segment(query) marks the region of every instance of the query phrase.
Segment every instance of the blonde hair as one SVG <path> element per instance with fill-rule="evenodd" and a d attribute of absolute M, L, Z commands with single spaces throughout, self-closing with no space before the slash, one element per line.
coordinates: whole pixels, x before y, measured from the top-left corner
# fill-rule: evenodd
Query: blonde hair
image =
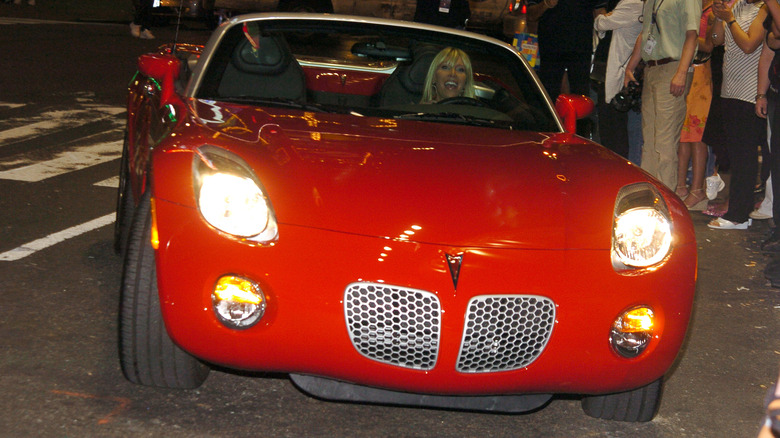
<path fill-rule="evenodd" d="M 460 58 L 465 66 L 466 74 L 466 81 L 463 89 L 462 96 L 472 98 L 476 98 L 472 64 L 467 54 L 462 50 L 451 47 L 446 47 L 437 54 L 432 61 L 426 76 L 421 102 L 428 103 L 437 101 L 439 97 L 434 85 L 434 79 L 436 70 L 442 65 L 448 65 L 452 68 Z"/>

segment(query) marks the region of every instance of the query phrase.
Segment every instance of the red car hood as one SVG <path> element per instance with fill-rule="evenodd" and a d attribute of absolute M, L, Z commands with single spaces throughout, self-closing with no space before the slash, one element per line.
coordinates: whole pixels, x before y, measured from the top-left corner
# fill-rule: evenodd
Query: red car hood
<path fill-rule="evenodd" d="M 268 193 L 279 223 L 356 234 L 439 244 L 454 247 L 567 248 L 609 249 L 613 206 L 617 192 L 622 185 L 649 179 L 643 172 L 602 147 L 567 134 L 550 135 L 449 124 L 282 110 L 273 111 L 237 106 L 221 106 L 222 116 L 215 118 L 215 106 L 195 102 L 196 123 L 212 132 L 205 134 L 212 144 L 234 151 L 253 167 Z"/>

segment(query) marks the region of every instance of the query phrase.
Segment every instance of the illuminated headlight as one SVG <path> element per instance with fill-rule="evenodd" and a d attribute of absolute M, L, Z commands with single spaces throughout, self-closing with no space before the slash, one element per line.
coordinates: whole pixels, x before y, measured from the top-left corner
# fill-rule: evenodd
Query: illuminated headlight
<path fill-rule="evenodd" d="M 266 243 L 277 238 L 277 224 L 266 195 L 248 167 L 239 159 L 214 147 L 204 147 L 196 161 L 195 172 L 195 187 L 199 210 L 206 221 L 215 228 L 237 238 Z"/>
<path fill-rule="evenodd" d="M 612 251 L 613 264 L 617 270 L 651 267 L 663 261 L 671 251 L 672 243 L 672 229 L 670 217 L 663 199 L 653 186 L 649 184 L 641 183 L 624 187 L 618 195 L 614 213 Z"/>
<path fill-rule="evenodd" d="M 648 307 L 640 306 L 628 310 L 622 313 L 614 322 L 611 330 L 610 337 L 611 343 L 614 350 L 623 357 L 630 358 L 636 357 L 644 351 L 652 338 L 653 330 L 655 323 L 653 310 Z"/>
<path fill-rule="evenodd" d="M 266 305 L 264 296 L 261 289 L 255 282 L 239 276 L 227 275 L 222 277 L 217 281 L 212 294 L 212 301 L 215 314 L 222 323 L 230 328 L 243 329 L 250 327 L 260 320 L 264 314 Z"/>

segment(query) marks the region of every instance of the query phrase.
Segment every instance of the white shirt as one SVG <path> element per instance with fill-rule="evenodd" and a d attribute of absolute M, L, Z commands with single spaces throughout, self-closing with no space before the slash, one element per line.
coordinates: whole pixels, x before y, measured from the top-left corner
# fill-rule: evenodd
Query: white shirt
<path fill-rule="evenodd" d="M 594 21 L 594 28 L 599 32 L 599 36 L 603 38 L 604 32 L 612 30 L 612 34 L 607 63 L 605 90 L 605 100 L 608 104 L 612 99 L 622 88 L 626 65 L 642 28 L 642 24 L 639 20 L 642 14 L 643 0 L 621 0 L 609 14 L 597 16 Z"/>

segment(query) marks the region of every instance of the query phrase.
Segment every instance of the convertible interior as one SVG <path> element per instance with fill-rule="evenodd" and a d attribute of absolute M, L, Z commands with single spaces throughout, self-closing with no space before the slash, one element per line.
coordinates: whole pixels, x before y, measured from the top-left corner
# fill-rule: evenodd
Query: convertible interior
<path fill-rule="evenodd" d="M 336 32 L 328 29 L 303 32 L 299 29 L 286 29 L 282 21 L 277 29 L 256 29 L 251 26 L 237 26 L 223 38 L 218 49 L 211 58 L 194 96 L 205 100 L 226 101 L 251 105 L 300 107 L 305 110 L 356 114 L 367 116 L 477 125 L 497 128 L 542 131 L 558 130 L 551 110 L 530 73 L 518 59 L 510 59 L 507 53 L 490 48 L 490 43 L 480 47 L 472 41 L 462 42 L 453 36 L 452 41 L 424 39 L 425 34 L 416 35 L 376 34 L 376 27 L 365 33 L 356 25 Z M 473 66 L 475 98 L 456 97 L 433 103 L 421 103 L 426 76 L 437 53 L 447 46 L 457 47 L 467 53 Z M 181 78 L 189 78 L 188 71 Z"/>

